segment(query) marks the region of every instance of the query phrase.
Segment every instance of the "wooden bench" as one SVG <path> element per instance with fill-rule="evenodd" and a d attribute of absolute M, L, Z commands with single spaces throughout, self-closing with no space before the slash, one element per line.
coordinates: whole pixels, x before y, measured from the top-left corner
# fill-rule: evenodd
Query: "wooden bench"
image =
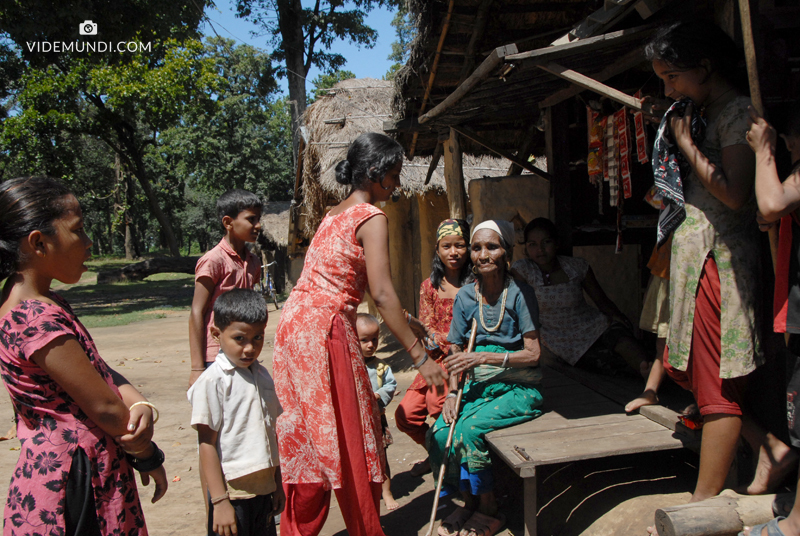
<path fill-rule="evenodd" d="M 679 449 L 686 446 L 696 448 L 697 439 L 681 435 L 661 424 L 641 415 L 626 415 L 621 404 L 547 366 L 543 366 L 543 378 L 541 390 L 544 400 L 544 415 L 524 424 L 496 431 L 486 435 L 489 445 L 517 475 L 524 479 L 525 536 L 535 536 L 537 532 L 537 467 L 612 456 Z"/>

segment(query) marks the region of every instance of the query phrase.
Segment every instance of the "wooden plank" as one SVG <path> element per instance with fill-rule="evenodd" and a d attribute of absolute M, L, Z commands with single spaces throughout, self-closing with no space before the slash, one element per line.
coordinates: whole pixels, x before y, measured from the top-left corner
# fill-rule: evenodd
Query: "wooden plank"
<path fill-rule="evenodd" d="M 543 360 L 547 367 L 554 369 L 565 376 L 587 387 L 600 393 L 623 406 L 640 394 L 640 388 L 632 391 L 617 382 L 614 382 L 612 378 L 602 376 L 598 374 L 594 374 L 558 361 L 544 357 Z"/>
<path fill-rule="evenodd" d="M 537 481 L 535 474 L 534 476 L 523 480 L 524 528 L 524 536 L 537 536 L 537 516 L 538 512 Z"/>
<path fill-rule="evenodd" d="M 509 160 L 517 164 L 531 172 L 539 176 L 548 180 L 552 178 L 549 173 L 535 167 L 532 163 L 513 155 L 491 142 L 481 137 L 471 129 L 462 125 L 452 126 L 451 129 L 455 130 L 462 135 L 494 152 L 500 156 Z"/>
<path fill-rule="evenodd" d="M 427 171 L 426 178 L 423 185 L 428 185 L 431 179 L 433 174 L 438 166 L 439 161 L 442 156 L 444 147 L 444 143 L 437 143 L 429 167 Z"/>
<path fill-rule="evenodd" d="M 521 436 L 512 436 L 489 441 L 490 445 L 518 475 L 524 478 L 534 475 L 536 466 L 613 456 L 684 448 L 684 442 L 670 431 L 642 417 L 637 424 L 621 423 L 542 432 Z M 514 446 L 523 447 L 533 461 L 523 460 L 514 450 Z"/>
<path fill-rule="evenodd" d="M 622 43 L 637 40 L 643 40 L 656 29 L 657 25 L 647 25 L 613 32 L 585 39 L 578 40 L 567 44 L 547 47 L 507 56 L 504 60 L 511 62 L 523 60 L 549 62 L 557 59 L 574 55 L 579 52 L 596 53 L 609 46 L 616 46 Z"/>
<path fill-rule="evenodd" d="M 649 109 L 645 110 L 646 106 L 643 107 L 642 102 L 638 99 L 589 77 L 575 71 L 552 62 L 545 64 L 539 64 L 538 67 L 547 72 L 560 77 L 582 88 L 596 92 L 630 108 L 637 111 L 644 111 L 648 113 L 653 112 Z"/>
<path fill-rule="evenodd" d="M 423 124 L 440 115 L 457 104 L 461 99 L 471 92 L 473 88 L 485 80 L 503 61 L 506 56 L 517 53 L 517 49 L 516 45 L 512 43 L 495 49 L 481 64 L 478 68 L 443 101 L 426 113 L 420 116 L 418 120 L 419 124 Z"/>
<path fill-rule="evenodd" d="M 640 49 L 635 49 L 622 57 L 608 65 L 599 72 L 591 76 L 596 80 L 602 82 L 620 74 L 643 62 L 645 59 Z M 556 93 L 548 97 L 539 103 L 541 109 L 560 103 L 586 90 L 580 86 L 572 85 L 571 86 Z"/>
<path fill-rule="evenodd" d="M 575 419 L 568 419 L 554 412 L 545 414 L 538 418 L 522 424 L 498 430 L 487 434 L 486 438 L 493 441 L 514 436 L 521 436 L 548 431 L 582 428 L 588 426 L 603 426 L 611 424 L 617 424 L 626 421 L 632 417 L 622 413 L 618 413 Z"/>
<path fill-rule="evenodd" d="M 445 180 L 451 219 L 462 219 L 466 218 L 466 194 L 464 184 L 462 162 L 462 153 L 457 132 L 451 128 L 449 139 L 444 142 L 444 164 Z"/>
<path fill-rule="evenodd" d="M 670 409 L 660 405 L 642 406 L 639 411 L 639 414 L 669 429 L 674 431 L 679 420 L 680 414 Z"/>

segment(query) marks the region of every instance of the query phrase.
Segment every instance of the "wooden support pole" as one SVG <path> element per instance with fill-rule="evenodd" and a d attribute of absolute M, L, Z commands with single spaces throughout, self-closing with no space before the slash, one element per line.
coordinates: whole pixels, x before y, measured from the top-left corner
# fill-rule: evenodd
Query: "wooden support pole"
<path fill-rule="evenodd" d="M 659 509 L 655 512 L 655 525 L 659 536 L 725 536 L 738 534 L 745 525 L 750 526 L 766 522 L 773 518 L 772 505 L 775 495 L 745 496 L 726 490 L 723 494 L 704 501 Z"/>
<path fill-rule="evenodd" d="M 644 61 L 644 56 L 642 50 L 637 48 L 608 65 L 599 72 L 593 75 L 594 80 L 602 82 L 622 73 Z M 585 91 L 584 87 L 573 85 L 554 94 L 539 103 L 540 108 L 544 109 L 559 103 Z"/>
<path fill-rule="evenodd" d="M 427 173 L 424 185 L 428 185 L 435 171 L 442 156 L 443 152 L 443 142 L 439 142 L 434 151 Z"/>
<path fill-rule="evenodd" d="M 546 64 L 536 65 L 541 69 L 554 75 L 562 78 L 582 88 L 591 90 L 634 110 L 652 114 L 653 112 L 647 105 L 643 106 L 640 100 L 625 93 L 602 83 L 594 79 L 555 63 L 548 63 Z"/>
<path fill-rule="evenodd" d="M 572 256 L 572 251 L 571 184 L 569 170 L 569 163 L 568 124 L 566 103 L 561 104 L 545 109 L 545 130 L 546 152 L 548 171 L 552 175 L 551 188 L 553 195 L 554 212 L 553 217 L 559 236 L 559 253 Z"/>
<path fill-rule="evenodd" d="M 516 156 L 526 162 L 531 152 L 531 147 L 537 136 L 538 131 L 536 122 L 531 122 L 526 131 L 517 151 Z M 512 163 L 507 173 L 508 176 L 519 175 L 523 168 L 520 164 L 513 162 Z"/>
<path fill-rule="evenodd" d="M 480 136 L 471 129 L 462 125 L 450 127 L 453 130 L 488 149 L 502 157 L 509 160 L 523 168 L 548 180 L 551 180 L 551 174 L 537 168 L 530 162 L 511 154 L 493 143 Z"/>
<path fill-rule="evenodd" d="M 458 102 L 471 92 L 474 87 L 478 85 L 492 74 L 498 66 L 502 64 L 505 56 L 512 54 L 516 54 L 518 50 L 515 44 L 511 44 L 496 48 L 466 80 L 461 84 L 442 102 L 425 114 L 420 116 L 418 120 L 419 124 L 423 124 L 438 116 L 458 104 Z"/>
<path fill-rule="evenodd" d="M 449 138 L 444 143 L 444 158 L 445 178 L 450 214 L 450 218 L 457 219 L 466 219 L 466 193 L 464 185 L 464 181 L 462 163 L 462 153 L 458 137 L 458 133 L 453 129 L 451 129 Z"/>

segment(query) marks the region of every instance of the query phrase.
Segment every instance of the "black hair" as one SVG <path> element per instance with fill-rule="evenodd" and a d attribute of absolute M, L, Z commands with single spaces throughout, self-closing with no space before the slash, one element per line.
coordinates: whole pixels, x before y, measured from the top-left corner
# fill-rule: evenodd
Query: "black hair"
<path fill-rule="evenodd" d="M 474 277 L 471 270 L 472 264 L 470 255 L 469 242 L 470 227 L 466 220 L 460 219 L 456 220 L 464 233 L 464 239 L 467 245 L 466 260 L 462 266 L 458 277 L 460 286 L 463 286 L 473 281 Z M 434 289 L 441 290 L 441 283 L 444 277 L 445 272 L 445 268 L 438 254 L 438 240 L 434 247 L 434 251 L 431 263 L 431 271 L 430 280 Z"/>
<path fill-rule="evenodd" d="M 228 216 L 235 219 L 241 212 L 248 209 L 261 210 L 263 205 L 261 200 L 255 193 L 240 189 L 233 189 L 227 191 L 220 196 L 216 204 L 218 219 L 221 221 L 223 217 Z"/>
<path fill-rule="evenodd" d="M 644 50 L 647 61 L 661 60 L 679 69 L 686 70 L 700 67 L 702 59 L 708 60 L 711 64 L 711 72 L 717 72 L 725 79 L 730 82 L 734 82 L 739 61 L 739 53 L 733 41 L 724 31 L 714 24 L 708 21 L 699 21 L 681 22 L 675 23 L 662 27 L 646 45 Z"/>
<path fill-rule="evenodd" d="M 790 136 L 800 136 L 800 102 L 795 102 L 790 107 L 786 116 L 783 131 L 784 134 Z"/>
<path fill-rule="evenodd" d="M 398 142 L 387 136 L 379 133 L 369 132 L 360 135 L 350 146 L 347 153 L 347 159 L 339 162 L 336 167 L 335 172 L 336 182 L 345 185 L 351 185 L 357 189 L 363 188 L 367 181 L 380 182 L 386 174 L 390 170 L 403 160 L 403 148 Z"/>
<path fill-rule="evenodd" d="M 260 293 L 249 289 L 235 288 L 220 295 L 216 300 L 213 307 L 215 326 L 222 331 L 235 322 L 242 322 L 248 324 L 266 323 L 268 316 L 266 302 Z"/>
<path fill-rule="evenodd" d="M 73 193 L 61 182 L 49 177 L 20 177 L 0 183 L 0 281 L 17 272 L 20 262 L 20 241 L 36 229 L 47 235 L 54 235 L 56 231 L 52 223 L 64 215 L 66 206 L 64 199 Z"/>
<path fill-rule="evenodd" d="M 523 234 L 523 240 L 527 242 L 528 233 L 534 230 L 544 230 L 554 241 L 558 241 L 558 232 L 554 223 L 547 218 L 541 217 L 532 220 L 524 227 Z"/>

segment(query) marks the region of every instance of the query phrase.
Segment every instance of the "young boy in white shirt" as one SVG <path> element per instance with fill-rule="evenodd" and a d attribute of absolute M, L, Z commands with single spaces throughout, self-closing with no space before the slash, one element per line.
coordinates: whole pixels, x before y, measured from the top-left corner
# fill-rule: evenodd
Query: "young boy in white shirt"
<path fill-rule="evenodd" d="M 213 336 L 219 340 L 220 350 L 214 363 L 206 369 L 187 392 L 192 406 L 191 424 L 198 433 L 201 466 L 206 477 L 210 502 L 208 513 L 208 535 L 277 536 L 273 517 L 283 510 L 285 499 L 281 483 L 277 441 L 274 424 L 281 410 L 270 373 L 256 360 L 262 349 L 267 318 L 266 302 L 260 294 L 252 290 L 234 289 L 219 296 L 214 305 L 214 325 L 210 328 Z"/>

